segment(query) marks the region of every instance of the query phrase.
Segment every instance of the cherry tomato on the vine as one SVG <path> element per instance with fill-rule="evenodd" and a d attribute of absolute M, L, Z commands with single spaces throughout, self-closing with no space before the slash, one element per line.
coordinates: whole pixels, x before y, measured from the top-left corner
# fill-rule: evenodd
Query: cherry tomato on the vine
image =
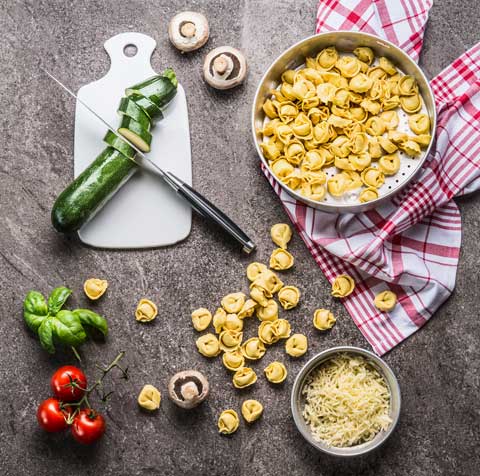
<path fill-rule="evenodd" d="M 100 438 L 104 433 L 106 424 L 103 416 L 92 409 L 85 409 L 80 411 L 74 419 L 71 429 L 72 435 L 74 439 L 83 444 L 91 444 Z"/>
<path fill-rule="evenodd" d="M 82 370 L 74 366 L 62 366 L 53 375 L 51 379 L 51 387 L 54 394 L 58 399 L 64 402 L 74 402 L 80 400 L 83 396 L 87 387 L 87 380 L 85 375 Z"/>
<path fill-rule="evenodd" d="M 66 429 L 68 425 L 66 419 L 71 411 L 68 407 L 64 407 L 58 399 L 54 398 L 49 398 L 41 402 L 37 410 L 37 419 L 40 426 L 47 432 L 58 432 Z"/>

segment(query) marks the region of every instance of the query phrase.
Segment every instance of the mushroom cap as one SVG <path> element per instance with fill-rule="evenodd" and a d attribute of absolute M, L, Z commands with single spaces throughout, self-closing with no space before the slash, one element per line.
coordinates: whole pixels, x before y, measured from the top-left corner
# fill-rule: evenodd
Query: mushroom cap
<path fill-rule="evenodd" d="M 203 46 L 207 41 L 209 37 L 209 28 L 207 19 L 203 14 L 190 11 L 185 11 L 174 16 L 170 22 L 168 30 L 170 40 L 176 48 L 183 52 L 193 51 Z"/>
<path fill-rule="evenodd" d="M 170 399 L 178 406 L 185 409 L 190 409 L 195 407 L 201 403 L 209 394 L 209 384 L 206 378 L 201 372 L 194 370 L 186 370 L 177 373 L 169 380 L 168 389 Z"/>
<path fill-rule="evenodd" d="M 209 52 L 206 57 L 204 63 L 203 70 L 205 81 L 214 88 L 223 90 L 232 88 L 242 83 L 246 77 L 247 71 L 247 66 L 246 59 L 243 53 L 237 49 L 229 46 L 221 46 Z"/>

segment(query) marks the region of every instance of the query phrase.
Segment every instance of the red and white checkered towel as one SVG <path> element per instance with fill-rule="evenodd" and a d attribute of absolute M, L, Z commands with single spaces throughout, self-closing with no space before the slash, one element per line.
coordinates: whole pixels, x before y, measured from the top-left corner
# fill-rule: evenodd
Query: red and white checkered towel
<path fill-rule="evenodd" d="M 282 201 L 286 211 L 330 283 L 338 274 L 347 274 L 353 277 L 357 284 L 355 291 L 342 301 L 352 318 L 378 355 L 384 354 L 424 325 L 454 289 L 461 241 L 461 217 L 457 206 L 452 198 L 480 189 L 480 42 L 455 61 L 430 82 L 436 98 L 438 117 L 435 148 L 431 153 L 417 181 L 399 195 L 376 210 L 358 214 L 331 214 L 316 210 L 295 200 L 278 186 L 265 168 L 262 169 Z M 423 32 L 433 0 L 320 0 L 316 28 L 317 32 L 352 29 L 365 31 L 387 39 L 396 44 L 417 60 L 422 46 Z M 398 305 L 389 313 L 379 312 L 373 304 L 375 294 L 388 289 L 398 294 Z"/>

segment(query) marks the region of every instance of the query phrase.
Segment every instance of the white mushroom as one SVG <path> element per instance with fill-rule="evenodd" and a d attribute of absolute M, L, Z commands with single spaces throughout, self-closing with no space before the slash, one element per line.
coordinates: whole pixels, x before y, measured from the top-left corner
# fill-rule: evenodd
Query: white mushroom
<path fill-rule="evenodd" d="M 209 385 L 207 380 L 202 373 L 194 370 L 187 370 L 175 374 L 170 380 L 168 387 L 169 395 L 172 401 L 178 406 L 185 409 L 190 409 L 195 407 L 201 403 L 209 394 Z"/>
<path fill-rule="evenodd" d="M 246 77 L 247 71 L 247 66 L 244 54 L 240 51 L 232 47 L 226 46 L 216 48 L 207 54 L 205 59 L 203 68 L 205 81 L 214 88 L 219 89 L 230 89 L 242 83 Z"/>
<path fill-rule="evenodd" d="M 170 22 L 168 31 L 170 40 L 176 48 L 183 52 L 189 52 L 200 48 L 206 43 L 209 37 L 209 28 L 207 19 L 204 15 L 196 12 L 186 11 L 174 16 Z"/>

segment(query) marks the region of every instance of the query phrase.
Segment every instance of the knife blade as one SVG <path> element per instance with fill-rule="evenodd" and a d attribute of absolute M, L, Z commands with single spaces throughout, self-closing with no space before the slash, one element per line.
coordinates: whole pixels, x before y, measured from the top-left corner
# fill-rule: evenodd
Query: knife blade
<path fill-rule="evenodd" d="M 137 146 L 120 134 L 100 115 L 59 80 L 44 68 L 40 65 L 40 69 L 44 72 L 106 126 L 108 130 L 127 143 L 135 150 L 136 154 L 133 160 L 136 164 L 145 169 L 160 175 L 169 186 L 180 196 L 187 201 L 192 208 L 194 210 L 202 216 L 211 220 L 216 223 L 231 236 L 242 245 L 242 250 L 249 254 L 255 249 L 255 245 L 245 232 L 231 219 L 223 212 L 192 187 L 170 172 L 163 169 L 145 156 L 145 155 Z"/>

